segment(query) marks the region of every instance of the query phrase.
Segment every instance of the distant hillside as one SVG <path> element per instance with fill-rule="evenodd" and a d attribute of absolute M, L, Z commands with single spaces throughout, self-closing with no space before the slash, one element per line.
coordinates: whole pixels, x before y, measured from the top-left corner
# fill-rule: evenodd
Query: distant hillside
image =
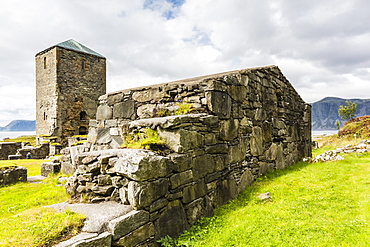
<path fill-rule="evenodd" d="M 14 120 L 4 127 L 0 127 L 0 131 L 35 131 L 36 129 L 36 121 L 34 120 Z"/>
<path fill-rule="evenodd" d="M 312 105 L 312 130 L 323 130 L 336 129 L 335 123 L 338 119 L 341 123 L 342 127 L 345 121 L 341 119 L 338 115 L 338 109 L 340 105 L 346 105 L 344 101 L 349 100 L 357 104 L 356 117 L 370 115 L 370 99 L 345 99 L 333 97 L 327 97 L 310 105 Z"/>
<path fill-rule="evenodd" d="M 369 129 L 370 123 L 370 116 L 361 116 L 363 117 L 358 117 L 347 122 L 341 129 L 338 133 L 339 138 L 340 137 L 349 137 L 353 138 L 354 134 L 355 134 L 359 137 L 363 138 L 367 138 L 366 139 L 370 137 L 370 127 Z"/>

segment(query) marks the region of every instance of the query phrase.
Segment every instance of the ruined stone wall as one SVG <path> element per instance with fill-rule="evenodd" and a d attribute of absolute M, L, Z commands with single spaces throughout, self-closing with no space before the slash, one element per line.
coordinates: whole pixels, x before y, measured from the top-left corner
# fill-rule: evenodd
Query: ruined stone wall
<path fill-rule="evenodd" d="M 309 156 L 312 150 L 307 144 L 311 139 L 311 127 L 309 126 L 311 114 L 311 107 L 304 102 L 281 72 L 277 66 L 242 70 L 207 76 L 175 82 L 125 90 L 104 95 L 100 99 L 100 104 L 97 111 L 96 120 L 90 121 L 90 131 L 89 140 L 93 145 L 92 150 L 118 147 L 122 141 L 119 137 L 125 134 L 127 123 L 133 120 L 174 115 L 183 105 L 190 104 L 192 109 L 187 113 L 205 113 L 218 116 L 220 120 L 221 132 L 216 138 L 225 141 L 232 141 L 244 136 L 263 135 L 263 140 L 256 143 L 256 139 L 252 139 L 251 151 L 255 157 L 263 156 L 264 151 L 271 147 L 273 143 L 277 146 L 281 145 L 285 152 L 295 151 L 299 157 Z"/>
<path fill-rule="evenodd" d="M 9 155 L 13 155 L 17 153 L 17 150 L 21 148 L 22 147 L 22 143 L 12 142 L 0 142 L 0 160 L 7 160 Z"/>
<path fill-rule="evenodd" d="M 89 119 L 95 119 L 96 110 L 98 105 L 98 97 L 106 93 L 106 59 L 102 57 L 54 46 L 36 55 L 37 111 L 37 124 L 36 131 L 37 136 L 43 135 L 57 136 L 60 143 L 67 144 L 67 137 L 82 134 L 87 134 Z"/>
<path fill-rule="evenodd" d="M 19 182 L 26 182 L 27 180 L 27 169 L 24 167 L 14 166 L 11 166 L 7 167 L 0 167 L 0 186 L 13 184 Z"/>
<path fill-rule="evenodd" d="M 31 154 L 31 158 L 34 159 L 44 159 L 50 156 L 50 144 L 48 143 L 42 143 L 41 145 L 36 147 L 30 146 L 26 146 L 20 149 L 18 149 L 16 153 L 22 157 L 19 158 L 24 159 L 26 159 L 28 153 Z"/>
<path fill-rule="evenodd" d="M 76 171 L 65 187 L 75 200 L 86 199 L 93 202 L 113 200 L 132 205 L 138 218 L 135 225 L 129 228 L 129 232 L 115 230 L 113 224 L 110 230 L 115 246 L 134 246 L 141 242 L 152 242 L 166 235 L 174 236 L 187 229 L 201 217 L 212 215 L 214 209 L 235 197 L 258 177 L 273 169 L 282 169 L 297 162 L 301 158 L 311 156 L 311 141 L 310 106 L 303 101 L 277 67 L 267 67 L 237 71 L 170 83 L 121 91 L 101 96 L 97 114 L 97 120 L 90 121 L 89 142 L 82 147 L 75 147 L 69 151 L 89 150 L 93 152 L 84 152 L 72 157 L 63 157 L 62 165 Z M 166 144 L 168 149 L 159 154 L 144 150 L 117 149 L 128 135 L 141 133 L 146 127 L 155 130 Z M 185 103 L 188 111 L 186 115 L 174 115 L 180 113 Z"/>

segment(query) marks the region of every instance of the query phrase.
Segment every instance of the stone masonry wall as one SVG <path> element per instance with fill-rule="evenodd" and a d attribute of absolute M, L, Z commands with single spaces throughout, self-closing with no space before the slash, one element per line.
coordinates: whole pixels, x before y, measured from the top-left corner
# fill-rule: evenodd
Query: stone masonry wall
<path fill-rule="evenodd" d="M 0 186 L 12 184 L 19 182 L 26 182 L 27 180 L 27 170 L 25 167 L 15 166 L 11 166 L 7 167 L 0 167 Z"/>
<path fill-rule="evenodd" d="M 22 143 L 12 142 L 0 142 L 0 160 L 7 160 L 9 155 L 13 155 L 17 153 L 17 150 L 21 148 L 22 147 Z"/>
<path fill-rule="evenodd" d="M 97 111 L 96 120 L 90 121 L 90 130 L 89 141 L 93 144 L 92 151 L 107 148 L 116 148 L 122 143 L 121 136 L 125 134 L 126 125 L 129 121 L 170 115 L 184 104 L 189 104 L 193 107 L 189 113 L 205 113 L 218 116 L 222 127 L 219 138 L 225 141 L 231 141 L 240 137 L 242 126 L 250 126 L 243 135 L 250 135 L 254 126 L 254 133 L 263 133 L 264 137 L 263 142 L 253 146 L 259 148 L 253 148 L 253 153 L 257 156 L 263 155 L 263 151 L 269 148 L 272 143 L 283 145 L 285 152 L 296 149 L 299 157 L 310 156 L 311 148 L 306 145 L 311 139 L 310 128 L 311 106 L 304 102 L 281 72 L 277 66 L 241 70 L 151 86 L 125 90 L 104 95 L 100 97 L 100 104 Z"/>
<path fill-rule="evenodd" d="M 260 68 L 243 70 L 175 82 L 115 92 L 101 97 L 97 113 L 97 120 L 90 121 L 89 142 L 77 150 L 91 151 L 63 158 L 62 165 L 75 172 L 66 185 L 67 191 L 77 201 L 81 199 L 94 202 L 112 200 L 132 205 L 135 210 L 138 220 L 126 230 L 122 231 L 115 229 L 130 222 L 113 224 L 109 228 L 115 246 L 135 246 L 142 243 L 151 243 L 166 235 L 175 236 L 192 225 L 202 216 L 211 216 L 214 209 L 235 197 L 258 177 L 273 169 L 282 169 L 297 162 L 301 158 L 311 156 L 311 141 L 310 106 L 303 101 L 277 67 L 272 66 Z M 141 133 L 146 127 L 155 130 L 166 144 L 169 150 L 159 154 L 146 150 L 118 149 L 125 137 L 134 133 Z M 191 111 L 184 115 L 169 116 L 177 113 L 184 104 L 191 104 Z"/>

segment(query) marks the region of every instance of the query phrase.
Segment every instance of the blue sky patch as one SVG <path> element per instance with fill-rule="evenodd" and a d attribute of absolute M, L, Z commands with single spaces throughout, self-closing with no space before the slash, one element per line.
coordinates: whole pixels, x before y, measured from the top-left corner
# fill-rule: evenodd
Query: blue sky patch
<path fill-rule="evenodd" d="M 146 0 L 144 3 L 144 9 L 157 10 L 161 10 L 163 11 L 162 16 L 166 18 L 167 19 L 173 19 L 176 17 L 176 13 L 178 12 L 180 7 L 184 4 L 185 0 L 167 0 L 163 1 L 159 0 Z M 162 8 L 164 7 L 163 4 L 165 2 L 172 4 L 170 8 Z"/>

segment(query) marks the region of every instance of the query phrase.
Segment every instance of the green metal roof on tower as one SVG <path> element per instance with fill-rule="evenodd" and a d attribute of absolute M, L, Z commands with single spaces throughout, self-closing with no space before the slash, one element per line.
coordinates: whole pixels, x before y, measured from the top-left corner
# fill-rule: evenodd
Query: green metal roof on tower
<path fill-rule="evenodd" d="M 94 51 L 78 42 L 72 39 L 69 40 L 65 41 L 58 44 L 56 46 L 72 50 L 89 54 L 105 58 L 102 55 Z"/>

